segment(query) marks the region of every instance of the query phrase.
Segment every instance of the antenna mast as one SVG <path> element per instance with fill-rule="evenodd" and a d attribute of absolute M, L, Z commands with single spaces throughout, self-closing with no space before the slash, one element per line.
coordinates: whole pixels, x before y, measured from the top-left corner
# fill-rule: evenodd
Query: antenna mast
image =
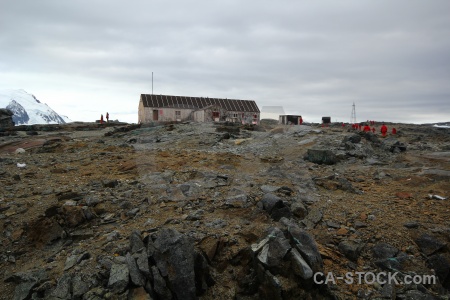
<path fill-rule="evenodd" d="M 152 96 L 153 94 L 153 71 L 152 73 Z"/>
<path fill-rule="evenodd" d="M 355 108 L 355 104 L 353 101 L 351 116 L 350 123 L 352 124 L 356 124 L 356 113 Z"/>

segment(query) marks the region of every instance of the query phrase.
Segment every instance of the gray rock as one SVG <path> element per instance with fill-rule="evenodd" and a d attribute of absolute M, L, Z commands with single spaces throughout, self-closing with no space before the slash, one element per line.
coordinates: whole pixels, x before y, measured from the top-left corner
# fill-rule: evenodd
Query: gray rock
<path fill-rule="evenodd" d="M 127 288 L 129 281 L 129 271 L 127 265 L 123 264 L 113 264 L 110 271 L 110 275 L 108 283 L 108 288 L 112 290 L 115 293 L 122 293 Z"/>
<path fill-rule="evenodd" d="M 194 268 L 194 245 L 186 236 L 173 229 L 167 228 L 162 228 L 156 235 L 154 242 L 155 251 L 153 257 L 162 276 L 167 276 L 170 288 L 178 299 L 195 299 L 196 297 L 195 275 Z"/>
<path fill-rule="evenodd" d="M 367 227 L 367 224 L 363 222 L 359 221 L 355 221 L 354 226 L 356 229 L 365 228 Z"/>
<path fill-rule="evenodd" d="M 328 227 L 336 229 L 342 228 L 341 227 L 340 223 L 330 220 L 328 220 L 325 222 Z"/>
<path fill-rule="evenodd" d="M 19 283 L 16 287 L 14 293 L 13 300 L 22 300 L 29 299 L 30 295 L 31 295 L 32 289 L 38 285 L 38 281 L 35 279 L 36 280 L 31 280 Z"/>
<path fill-rule="evenodd" d="M 297 201 L 292 204 L 291 207 L 292 214 L 296 217 L 302 219 L 306 217 L 308 213 L 308 211 L 307 209 L 302 202 Z"/>
<path fill-rule="evenodd" d="M 73 277 L 72 284 L 72 294 L 73 298 L 79 299 L 85 294 L 89 291 L 89 284 L 84 281 L 80 275 L 76 275 Z"/>
<path fill-rule="evenodd" d="M 288 226 L 288 232 L 290 236 L 291 241 L 302 256 L 314 272 L 319 272 L 323 270 L 323 261 L 318 249 L 317 245 L 312 235 L 296 226 Z"/>
<path fill-rule="evenodd" d="M 55 289 L 50 295 L 58 299 L 71 299 L 72 295 L 71 296 L 72 279 L 72 275 L 67 273 L 66 273 L 59 279 L 57 285 Z"/>
<path fill-rule="evenodd" d="M 228 224 L 225 220 L 221 219 L 214 219 L 213 221 L 206 223 L 205 224 L 206 228 L 207 227 L 218 229 L 226 227 Z"/>
<path fill-rule="evenodd" d="M 259 261 L 269 268 L 277 267 L 281 265 L 284 258 L 291 248 L 289 241 L 284 236 L 280 229 L 275 228 L 268 234 L 268 242 L 267 242 L 258 256 Z"/>
<path fill-rule="evenodd" d="M 204 213 L 204 210 L 199 209 L 194 212 L 190 213 L 186 218 L 186 220 L 190 221 L 194 221 L 201 220 Z"/>
<path fill-rule="evenodd" d="M 130 217 L 134 217 L 140 210 L 140 208 L 138 207 L 135 208 L 130 210 L 126 212 L 126 215 Z"/>
<path fill-rule="evenodd" d="M 147 276 L 150 275 L 149 262 L 146 249 L 143 249 L 134 254 L 134 256 L 137 260 L 136 261 L 138 268 L 141 272 Z"/>
<path fill-rule="evenodd" d="M 139 231 L 135 230 L 133 230 L 131 234 L 129 239 L 130 243 L 130 250 L 131 254 L 133 254 L 141 250 L 141 249 L 145 249 L 145 246 L 143 240 L 142 242 L 141 234 Z"/>
<path fill-rule="evenodd" d="M 261 189 L 264 193 L 271 193 L 275 192 L 281 188 L 279 186 L 263 185 L 262 184 Z"/>
<path fill-rule="evenodd" d="M 446 243 L 444 243 L 438 240 L 434 237 L 426 233 L 414 240 L 424 254 L 429 255 L 430 255 L 441 249 L 446 246 Z"/>
<path fill-rule="evenodd" d="M 291 260 L 293 267 L 294 273 L 300 276 L 304 279 L 306 280 L 312 278 L 313 274 L 313 271 L 297 250 L 297 249 L 293 248 L 290 252 Z"/>
<path fill-rule="evenodd" d="M 376 259 L 385 259 L 395 257 L 399 251 L 397 248 L 389 244 L 385 243 L 380 243 L 371 248 L 373 256 Z"/>
<path fill-rule="evenodd" d="M 360 143 L 361 139 L 361 136 L 357 134 L 353 134 L 351 135 L 345 136 L 343 140 L 343 143 L 348 143 L 346 142 L 355 143 Z"/>
<path fill-rule="evenodd" d="M 86 196 L 85 202 L 87 206 L 92 207 L 102 202 L 99 197 L 95 196 L 88 196 L 87 198 Z"/>
<path fill-rule="evenodd" d="M 172 299 L 172 295 L 166 284 L 165 280 L 164 279 L 161 275 L 157 267 L 153 266 L 151 269 L 153 280 L 153 288 L 155 293 L 162 299 Z"/>
<path fill-rule="evenodd" d="M 312 209 L 311 209 L 308 214 L 307 217 L 301 222 L 308 228 L 313 228 L 322 220 L 323 214 L 320 208 L 316 207 Z"/>
<path fill-rule="evenodd" d="M 117 186 L 118 186 L 119 182 L 118 180 L 104 180 L 102 181 L 103 187 L 114 188 Z"/>
<path fill-rule="evenodd" d="M 403 270 L 405 268 L 403 267 L 405 262 L 408 261 L 408 257 L 404 255 L 403 256 L 399 256 L 392 258 L 388 258 L 375 261 L 374 264 L 381 269 L 389 271 Z"/>
<path fill-rule="evenodd" d="M 343 241 L 339 243 L 338 248 L 341 253 L 349 259 L 353 261 L 357 260 L 362 250 L 363 246 L 363 244 L 354 241 L 348 240 L 350 241 Z"/>
<path fill-rule="evenodd" d="M 48 275 L 44 269 L 34 271 L 27 273 L 16 273 L 8 277 L 3 281 L 8 282 L 13 282 L 18 284 L 15 289 L 13 299 L 29 299 L 32 291 L 37 285 L 44 281 L 48 280 Z"/>
<path fill-rule="evenodd" d="M 268 193 L 263 196 L 263 197 L 260 202 L 263 209 L 267 211 L 269 213 L 273 220 L 277 221 L 281 219 L 282 217 L 289 218 L 293 215 L 292 214 L 289 208 L 285 204 L 282 200 L 282 199 L 275 195 Z"/>
<path fill-rule="evenodd" d="M 395 138 L 389 137 L 385 139 L 384 139 L 381 145 L 383 149 L 384 149 L 387 151 L 396 153 L 403 152 L 407 150 L 407 146 Z"/>
<path fill-rule="evenodd" d="M 128 268 L 131 281 L 135 286 L 144 286 L 145 284 L 145 280 L 140 271 L 137 265 L 136 260 L 132 257 L 130 253 L 127 253 L 126 258 L 126 260 Z"/>
<path fill-rule="evenodd" d="M 247 195 L 243 194 L 240 194 L 240 195 L 229 197 L 226 200 L 225 205 L 229 207 L 236 208 L 244 208 L 248 206 L 248 204 Z"/>
<path fill-rule="evenodd" d="M 311 162 L 319 164 L 324 164 L 331 165 L 337 163 L 337 158 L 333 151 L 326 149 L 308 149 L 306 154 L 305 159 Z"/>
<path fill-rule="evenodd" d="M 420 225 L 421 224 L 417 221 L 412 221 L 408 222 L 402 225 L 405 227 L 409 229 L 411 229 L 418 228 Z"/>
<path fill-rule="evenodd" d="M 272 210 L 277 204 L 277 203 L 281 201 L 282 203 L 282 199 L 279 197 L 275 195 L 270 193 L 266 193 L 262 198 L 261 200 L 262 208 L 263 209 L 265 210 L 270 214 Z"/>

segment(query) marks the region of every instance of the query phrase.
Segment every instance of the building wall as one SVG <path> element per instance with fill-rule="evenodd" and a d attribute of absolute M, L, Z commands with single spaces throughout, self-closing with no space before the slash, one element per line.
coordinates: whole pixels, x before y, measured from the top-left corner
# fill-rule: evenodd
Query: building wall
<path fill-rule="evenodd" d="M 254 123 L 259 124 L 260 118 L 260 114 L 255 112 L 243 112 L 227 111 L 218 106 L 212 106 L 199 110 L 194 111 L 193 109 L 177 108 L 172 108 L 144 107 L 142 100 L 139 102 L 138 113 L 138 122 L 141 123 L 162 122 L 173 121 L 185 121 L 192 120 L 196 122 L 230 121 L 231 122 L 246 123 L 250 124 Z M 158 121 L 153 120 L 153 111 L 158 110 Z M 219 112 L 219 120 L 213 120 L 213 112 Z M 180 117 L 176 118 L 176 111 L 180 111 Z"/>

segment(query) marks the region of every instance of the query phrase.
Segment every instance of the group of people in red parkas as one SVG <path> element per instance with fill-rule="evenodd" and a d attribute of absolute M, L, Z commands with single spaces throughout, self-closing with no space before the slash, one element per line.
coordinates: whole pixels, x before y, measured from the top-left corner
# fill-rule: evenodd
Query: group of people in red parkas
<path fill-rule="evenodd" d="M 105 123 L 104 122 L 104 119 L 103 114 L 101 114 L 100 123 L 101 124 Z M 107 121 L 105 122 L 109 122 L 109 114 L 107 111 L 106 115 L 106 119 Z"/>
<path fill-rule="evenodd" d="M 361 130 L 365 132 L 370 132 L 371 130 L 374 134 L 376 132 L 376 128 L 374 127 L 371 128 L 370 125 L 374 126 L 375 125 L 375 121 L 367 121 L 367 122 L 363 127 L 362 124 L 352 124 L 352 129 L 357 130 Z M 383 122 L 382 125 L 380 129 L 382 136 L 386 136 L 388 129 L 387 127 Z M 392 128 L 391 134 L 392 133 L 393 135 L 397 134 L 397 132 L 396 128 Z M 343 124 L 343 128 L 345 126 L 344 122 Z"/>

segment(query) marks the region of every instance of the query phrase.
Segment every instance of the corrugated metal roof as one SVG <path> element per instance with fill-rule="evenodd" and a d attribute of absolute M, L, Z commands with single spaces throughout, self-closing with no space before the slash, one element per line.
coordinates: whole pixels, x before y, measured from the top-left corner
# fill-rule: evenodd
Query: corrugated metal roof
<path fill-rule="evenodd" d="M 145 94 L 141 94 L 141 98 L 143 102 L 144 107 L 157 107 L 161 108 L 166 107 L 193 108 L 201 108 L 206 107 L 212 105 L 216 105 L 221 107 L 226 110 L 231 111 L 254 112 L 260 112 L 260 111 L 255 101 L 251 100 L 241 100 L 231 99 L 215 98 L 193 97 L 179 96 L 163 95 Z"/>

